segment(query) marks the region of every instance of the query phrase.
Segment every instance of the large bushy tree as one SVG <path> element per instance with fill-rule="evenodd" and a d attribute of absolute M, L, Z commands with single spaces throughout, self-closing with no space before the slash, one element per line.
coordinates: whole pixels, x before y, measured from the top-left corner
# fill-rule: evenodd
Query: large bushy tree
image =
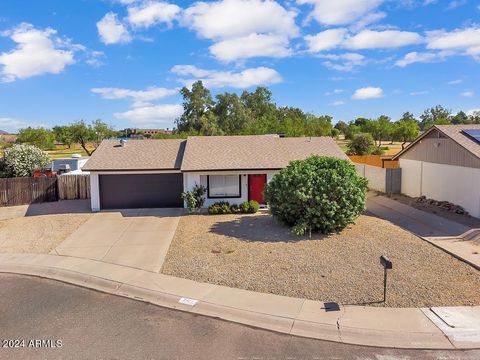
<path fill-rule="evenodd" d="M 25 144 L 16 144 L 11 147 L 4 150 L 2 177 L 27 177 L 32 175 L 35 170 L 40 169 L 44 169 L 50 162 L 48 155 L 35 145 Z"/>
<path fill-rule="evenodd" d="M 362 133 L 354 135 L 351 141 L 347 144 L 348 150 L 348 155 L 367 155 L 371 154 L 375 147 L 374 141 L 372 135 L 368 133 Z"/>
<path fill-rule="evenodd" d="M 275 175 L 265 188 L 265 198 L 273 215 L 287 225 L 293 228 L 294 233 L 301 235 L 308 233 L 317 232 L 328 234 L 340 231 L 350 224 L 354 223 L 356 219 L 365 208 L 367 180 L 357 174 L 355 166 L 349 161 L 331 157 L 313 156 L 304 160 L 294 161 Z"/>
<path fill-rule="evenodd" d="M 22 143 L 34 145 L 41 149 L 52 149 L 54 146 L 55 136 L 53 132 L 49 130 L 42 127 L 35 128 L 31 127 L 20 129 L 16 141 L 18 143 Z"/>

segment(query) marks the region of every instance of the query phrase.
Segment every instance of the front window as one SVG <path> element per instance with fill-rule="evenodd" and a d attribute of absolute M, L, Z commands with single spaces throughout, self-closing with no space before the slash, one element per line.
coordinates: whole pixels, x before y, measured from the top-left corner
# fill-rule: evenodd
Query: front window
<path fill-rule="evenodd" d="M 241 197 L 241 176 L 237 175 L 208 175 L 208 198 L 237 198 Z"/>

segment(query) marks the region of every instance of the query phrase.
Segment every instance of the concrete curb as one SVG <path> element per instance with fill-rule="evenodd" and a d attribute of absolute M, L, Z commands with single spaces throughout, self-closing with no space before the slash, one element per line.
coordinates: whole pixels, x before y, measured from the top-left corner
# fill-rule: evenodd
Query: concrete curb
<path fill-rule="evenodd" d="M 475 349 L 480 348 L 479 332 L 477 328 L 463 330 L 464 336 L 461 341 L 451 341 L 447 332 L 442 330 L 422 309 L 379 308 L 356 306 L 341 306 L 339 311 L 328 311 L 322 302 L 257 293 L 244 290 L 202 283 L 91 260 L 52 255 L 0 254 L 0 272 L 29 275 L 52 279 L 119 296 L 142 301 L 169 308 L 212 317 L 286 334 L 356 345 L 412 349 Z M 475 307 L 475 311 L 480 311 L 480 307 Z"/>

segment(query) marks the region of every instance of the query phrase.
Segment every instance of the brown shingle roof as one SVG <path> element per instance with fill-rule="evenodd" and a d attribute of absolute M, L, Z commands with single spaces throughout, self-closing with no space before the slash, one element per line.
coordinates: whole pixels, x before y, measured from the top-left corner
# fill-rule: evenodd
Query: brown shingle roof
<path fill-rule="evenodd" d="M 336 157 L 349 160 L 348 158 L 331 137 L 311 137 L 283 138 L 273 135 L 253 135 L 251 136 L 193 136 L 188 138 L 181 169 L 183 171 L 223 170 L 244 169 L 279 169 L 287 166 L 289 161 L 303 159 L 313 154 Z"/>
<path fill-rule="evenodd" d="M 472 129 L 480 130 L 480 124 L 461 124 L 457 125 L 435 125 L 430 129 L 426 131 L 413 142 L 402 151 L 397 154 L 393 157 L 393 161 L 397 159 L 406 152 L 412 147 L 420 140 L 433 130 L 436 129 L 463 147 L 477 157 L 480 158 L 480 144 L 464 133 L 463 134 L 463 130 Z"/>
<path fill-rule="evenodd" d="M 120 171 L 137 170 L 163 170 L 180 169 L 186 141 L 181 139 L 163 139 L 159 140 L 129 140 L 123 148 L 117 140 L 104 140 L 92 155 L 83 168 L 84 171 L 111 171 L 116 170 Z"/>
<path fill-rule="evenodd" d="M 437 125 L 436 128 L 447 136 L 449 137 L 467 150 L 476 156 L 480 158 L 480 144 L 470 137 L 463 133 L 463 130 L 472 129 L 480 130 L 480 124 L 463 124 L 461 125 Z"/>

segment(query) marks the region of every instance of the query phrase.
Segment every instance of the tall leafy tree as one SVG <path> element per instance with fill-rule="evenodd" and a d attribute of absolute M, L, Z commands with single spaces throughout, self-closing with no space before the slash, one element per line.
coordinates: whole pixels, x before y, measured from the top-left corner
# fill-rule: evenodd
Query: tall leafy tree
<path fill-rule="evenodd" d="M 52 129 L 53 132 L 56 140 L 66 145 L 70 148 L 74 141 L 69 126 L 54 126 Z"/>
<path fill-rule="evenodd" d="M 179 132 L 200 131 L 204 130 L 205 115 L 212 110 L 214 103 L 210 91 L 204 86 L 202 81 L 199 80 L 192 84 L 191 90 L 184 86 L 180 91 L 180 92 L 183 97 L 183 105 L 184 111 L 180 118 L 176 120 L 176 127 Z M 214 118 L 209 117 L 210 121 Z"/>
<path fill-rule="evenodd" d="M 417 122 L 414 117 L 409 116 L 409 113 L 405 113 L 399 121 L 395 123 L 394 130 L 394 138 L 402 142 L 402 151 L 404 148 L 406 143 L 414 140 L 418 137 L 419 133 L 419 126 Z"/>
<path fill-rule="evenodd" d="M 451 117 L 451 123 L 454 124 L 467 124 L 472 123 L 471 119 L 469 118 L 465 112 L 461 111 Z"/>
<path fill-rule="evenodd" d="M 16 140 L 17 143 L 24 143 L 34 145 L 41 149 L 52 149 L 54 146 L 55 136 L 53 132 L 49 130 L 42 127 L 34 128 L 29 127 L 22 129 L 20 129 Z"/>
<path fill-rule="evenodd" d="M 69 130 L 71 134 L 73 141 L 80 144 L 80 145 L 89 156 L 93 153 L 103 139 L 109 138 L 117 135 L 116 133 L 109 125 L 98 119 L 91 124 L 87 124 L 84 120 L 80 120 L 76 122 L 69 126 Z M 87 146 L 89 145 L 93 146 L 93 150 Z"/>
<path fill-rule="evenodd" d="M 420 116 L 421 121 L 420 122 L 420 126 L 421 130 L 426 130 L 434 125 L 439 125 L 448 124 L 452 121 L 450 121 L 451 110 L 449 110 L 438 104 L 437 106 L 426 109 Z"/>
<path fill-rule="evenodd" d="M 216 96 L 216 102 L 213 111 L 216 117 L 218 126 L 225 134 L 239 134 L 246 126 L 249 119 L 247 111 L 237 94 L 233 93 L 229 93 L 224 93 Z"/>

